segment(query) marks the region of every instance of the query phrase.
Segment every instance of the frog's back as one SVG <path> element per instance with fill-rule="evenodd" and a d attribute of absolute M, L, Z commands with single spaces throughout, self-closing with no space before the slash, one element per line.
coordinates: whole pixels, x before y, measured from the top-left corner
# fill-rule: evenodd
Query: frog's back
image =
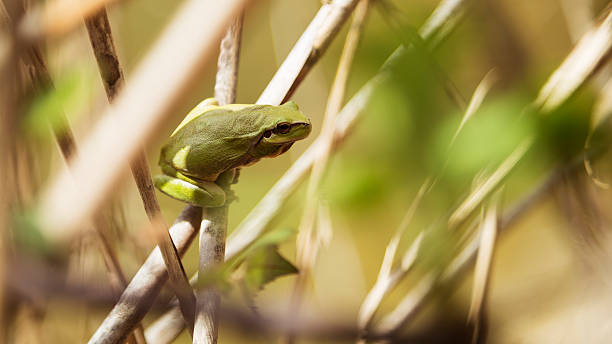
<path fill-rule="evenodd" d="M 263 132 L 261 128 L 266 125 L 264 116 L 260 115 L 255 106 L 252 111 L 234 110 L 222 107 L 215 107 L 194 117 L 186 123 L 181 123 L 168 142 L 162 149 L 160 163 L 164 162 L 185 174 L 207 180 L 214 180 L 218 174 L 232 168 L 241 166 L 248 163 L 250 150 L 257 143 Z"/>

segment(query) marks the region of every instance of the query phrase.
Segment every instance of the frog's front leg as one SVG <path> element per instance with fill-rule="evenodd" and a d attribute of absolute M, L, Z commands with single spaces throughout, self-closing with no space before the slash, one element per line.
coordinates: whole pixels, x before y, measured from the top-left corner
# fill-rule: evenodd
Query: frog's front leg
<path fill-rule="evenodd" d="M 165 174 L 154 176 L 154 185 L 162 192 L 171 197 L 181 201 L 202 207 L 218 207 L 224 205 L 226 201 L 226 195 L 224 191 L 220 186 L 213 182 L 197 180 L 184 175 L 169 166 L 165 166 L 161 168 Z"/>

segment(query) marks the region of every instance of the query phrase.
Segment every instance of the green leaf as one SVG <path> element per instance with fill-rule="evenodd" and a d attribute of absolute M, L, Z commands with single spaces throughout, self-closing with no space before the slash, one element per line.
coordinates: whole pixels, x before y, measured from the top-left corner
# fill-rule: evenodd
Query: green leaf
<path fill-rule="evenodd" d="M 75 66 L 70 69 L 56 78 L 54 87 L 50 87 L 34 98 L 26 110 L 26 116 L 23 124 L 24 128 L 28 133 L 41 138 L 46 138 L 50 135 L 49 126 L 55 131 L 62 131 L 68 125 L 67 120 L 67 115 L 82 113 L 92 100 L 91 87 L 93 78 L 92 73 L 80 66 Z"/>
<path fill-rule="evenodd" d="M 266 284 L 273 281 L 277 278 L 285 275 L 297 273 L 298 269 L 290 262 L 283 257 L 278 251 L 278 247 L 274 246 L 267 246 L 252 253 L 245 261 L 246 266 L 245 283 L 250 290 L 255 291 L 263 289 Z"/>
<path fill-rule="evenodd" d="M 226 265 L 227 269 L 231 271 L 236 269 L 246 258 L 254 252 L 267 247 L 271 246 L 275 247 L 279 244 L 284 242 L 296 233 L 295 229 L 287 227 L 280 229 L 269 232 L 265 234 L 259 239 L 245 249 L 239 254 L 229 261 Z"/>
<path fill-rule="evenodd" d="M 231 287 L 229 283 L 232 274 L 237 274 L 250 290 L 255 291 L 260 290 L 267 283 L 283 275 L 296 272 L 298 270 L 277 252 L 278 244 L 284 242 L 297 232 L 293 229 L 288 227 L 272 231 L 265 234 L 259 239 L 236 256 L 218 268 L 212 271 L 208 271 L 204 276 L 200 276 L 195 286 L 199 289 L 212 285 L 216 285 L 223 290 L 229 290 Z M 269 267 L 270 271 L 263 271 Z M 253 285 L 255 289 L 250 289 Z"/>

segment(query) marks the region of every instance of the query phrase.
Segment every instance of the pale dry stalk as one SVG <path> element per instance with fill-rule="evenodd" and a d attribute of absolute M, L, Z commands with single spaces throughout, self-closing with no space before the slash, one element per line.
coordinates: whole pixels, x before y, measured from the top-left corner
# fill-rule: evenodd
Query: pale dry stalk
<path fill-rule="evenodd" d="M 484 307 L 486 294 L 489 286 L 491 266 L 497 233 L 498 221 L 498 207 L 501 196 L 501 190 L 496 193 L 488 203 L 484 218 L 481 222 L 479 233 L 479 246 L 474 271 L 475 269 L 470 307 L 468 313 L 467 319 L 473 326 L 473 332 L 472 343 L 477 343 L 481 332 L 481 327 L 483 323 L 482 319 L 484 315 L 483 309 Z"/>
<path fill-rule="evenodd" d="M 200 227 L 198 275 L 203 276 L 222 264 L 224 260 L 228 217 L 229 202 L 220 207 L 204 209 L 204 218 Z M 235 102 L 242 27 L 242 18 L 240 14 L 229 26 L 221 42 L 215 88 L 215 97 L 221 105 L 230 104 Z M 193 343 L 204 344 L 217 344 L 219 319 L 219 310 L 221 299 L 220 293 L 215 286 L 209 286 L 195 292 L 197 299 Z"/>
<path fill-rule="evenodd" d="M 85 19 L 85 23 L 109 103 L 112 103 L 124 83 L 124 76 L 116 50 L 106 10 L 103 6 L 100 10 Z M 190 288 L 180 260 L 168 233 L 166 224 L 158 221 L 151 227 L 161 232 L 155 234 L 169 273 L 172 288 L 178 297 L 184 316 L 189 317 L 195 307 L 193 298 L 189 292 Z M 131 163 L 131 169 L 149 220 L 153 223 L 154 219 L 161 219 L 161 210 L 155 194 L 144 150 L 141 149 Z M 135 332 L 136 340 L 140 343 L 145 342 L 143 330 L 139 324 Z M 120 269 L 116 258 L 111 260 L 111 266 Z M 127 285 L 122 273 L 122 291 Z M 102 242 L 106 247 L 111 245 L 107 242 Z M 101 236 L 104 241 L 104 235 Z M 191 321 L 187 318 L 187 322 Z"/>
<path fill-rule="evenodd" d="M 295 282 L 295 287 L 290 310 L 292 314 L 298 313 L 308 277 L 313 267 L 322 241 L 321 234 L 315 227 L 319 202 L 319 187 L 326 168 L 334 138 L 336 116 L 342 106 L 350 69 L 361 35 L 369 7 L 369 0 L 361 0 L 355 10 L 352 24 L 348 33 L 328 100 L 321 132 L 318 139 L 322 146 L 322 152 L 314 159 L 310 180 L 308 186 L 305 207 L 299 228 L 297 243 L 297 266 L 299 274 Z"/>
<path fill-rule="evenodd" d="M 270 82 L 257 100 L 256 104 L 265 104 L 278 105 L 289 98 L 313 66 L 323 54 L 344 23 L 350 15 L 359 0 L 335 0 L 328 3 L 324 3 L 282 64 L 279 68 Z"/>

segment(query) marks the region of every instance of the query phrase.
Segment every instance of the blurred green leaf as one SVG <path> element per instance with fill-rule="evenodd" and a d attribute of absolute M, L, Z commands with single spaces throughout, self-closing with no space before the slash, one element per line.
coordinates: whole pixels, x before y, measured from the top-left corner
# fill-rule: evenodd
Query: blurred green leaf
<path fill-rule="evenodd" d="M 295 229 L 288 227 L 284 227 L 279 229 L 271 231 L 265 234 L 242 252 L 226 263 L 226 269 L 229 273 L 234 270 L 251 255 L 260 250 L 270 247 L 276 247 L 287 240 L 296 233 Z"/>
<path fill-rule="evenodd" d="M 470 180 L 481 169 L 498 163 L 511 153 L 520 141 L 533 133 L 534 127 L 532 117 L 523 115 L 523 109 L 526 103 L 524 99 L 515 96 L 495 99 L 482 105 L 471 120 L 467 122 L 463 129 L 454 142 L 453 146 L 449 148 L 449 144 L 460 123 L 460 117 L 449 117 L 436 131 L 430 145 L 430 161 L 435 166 L 444 167 L 448 177 L 455 181 L 459 180 L 464 181 Z"/>
<path fill-rule="evenodd" d="M 365 166 L 363 162 L 353 161 L 347 161 L 342 168 L 331 175 L 326 181 L 325 186 L 327 198 L 333 203 L 340 206 L 357 210 L 377 204 L 385 194 L 387 189 L 391 186 L 390 175 L 386 173 L 384 168 L 377 169 L 375 165 Z"/>
<path fill-rule="evenodd" d="M 297 273 L 298 269 L 290 262 L 283 257 L 278 251 L 278 246 L 267 246 L 252 253 L 245 261 L 246 266 L 245 281 L 246 285 L 250 290 L 255 291 L 263 289 L 266 284 L 272 282 L 277 278 L 285 275 Z"/>
<path fill-rule="evenodd" d="M 34 98 L 27 109 L 23 127 L 28 134 L 44 138 L 49 138 L 51 133 L 49 130 L 49 126 L 55 131 L 62 131 L 68 124 L 66 114 L 77 114 L 82 112 L 91 102 L 91 85 L 92 73 L 81 67 L 77 66 L 58 76 L 53 87 L 48 88 L 48 89 Z"/>

